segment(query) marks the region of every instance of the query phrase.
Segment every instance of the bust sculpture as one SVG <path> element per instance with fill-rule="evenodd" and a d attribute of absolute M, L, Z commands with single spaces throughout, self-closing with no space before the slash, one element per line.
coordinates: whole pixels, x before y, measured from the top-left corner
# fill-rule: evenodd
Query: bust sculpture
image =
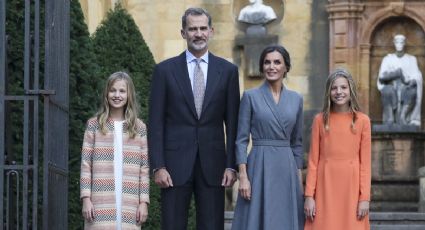
<path fill-rule="evenodd" d="M 241 10 L 238 17 L 238 21 L 247 23 L 252 24 L 265 24 L 275 19 L 276 19 L 276 15 L 274 11 L 271 6 L 264 5 L 262 0 L 249 0 L 250 4 L 241 9 Z"/>
<path fill-rule="evenodd" d="M 406 53 L 404 50 L 406 38 L 404 35 L 399 34 L 394 36 L 393 42 L 395 47 L 395 53 L 387 54 L 383 59 L 380 68 L 377 83 L 378 90 L 381 92 L 381 98 L 383 109 L 383 123 L 388 125 L 395 124 L 406 125 L 421 126 L 421 107 L 423 79 L 417 63 L 416 57 Z"/>

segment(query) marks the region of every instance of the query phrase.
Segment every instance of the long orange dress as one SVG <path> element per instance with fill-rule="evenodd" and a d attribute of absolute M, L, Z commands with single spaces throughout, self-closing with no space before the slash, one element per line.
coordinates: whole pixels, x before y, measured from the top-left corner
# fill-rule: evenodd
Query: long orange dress
<path fill-rule="evenodd" d="M 371 173 L 371 135 L 370 120 L 367 115 L 357 112 L 357 119 L 354 131 L 351 127 L 352 119 L 352 113 L 331 113 L 329 120 L 329 130 L 325 130 L 323 121 L 323 117 L 321 113 L 315 116 L 312 129 L 311 139 L 305 195 L 314 197 L 316 204 L 316 215 L 313 222 L 307 218 L 304 230 L 366 230 L 370 229 L 369 220 L 368 215 L 361 220 L 357 220 L 357 207 L 359 201 L 370 201 Z"/>

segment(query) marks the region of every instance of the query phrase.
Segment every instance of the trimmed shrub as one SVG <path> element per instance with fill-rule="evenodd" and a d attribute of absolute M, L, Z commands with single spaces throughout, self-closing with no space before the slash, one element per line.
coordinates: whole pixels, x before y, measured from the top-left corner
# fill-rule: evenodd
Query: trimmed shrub
<path fill-rule="evenodd" d="M 94 49 L 100 68 L 100 73 L 105 79 L 114 72 L 122 70 L 128 72 L 132 78 L 138 95 L 139 102 L 141 106 L 141 118 L 146 122 L 147 115 L 150 81 L 151 76 L 155 63 L 152 55 L 131 15 L 118 3 L 114 9 L 108 12 L 106 17 L 102 22 L 93 35 Z"/>
<path fill-rule="evenodd" d="M 102 80 L 99 76 L 99 68 L 96 62 L 96 57 L 93 51 L 93 47 L 88 30 L 80 4 L 78 0 L 71 0 L 70 5 L 70 55 L 69 98 L 70 100 L 69 105 L 70 109 L 69 116 L 69 185 L 68 207 L 69 209 L 68 220 L 69 229 L 82 229 L 84 221 L 81 214 L 82 204 L 79 198 L 80 194 L 79 180 L 80 172 L 81 150 L 86 121 L 95 114 L 100 96 L 101 88 L 99 84 Z"/>

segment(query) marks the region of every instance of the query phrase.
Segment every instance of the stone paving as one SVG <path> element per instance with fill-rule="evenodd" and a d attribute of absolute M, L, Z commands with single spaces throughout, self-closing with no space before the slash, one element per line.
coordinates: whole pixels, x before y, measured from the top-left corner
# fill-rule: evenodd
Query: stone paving
<path fill-rule="evenodd" d="M 425 230 L 425 213 L 409 212 L 371 212 L 370 215 L 371 226 L 371 230 Z M 233 211 L 225 211 L 225 230 L 231 230 L 231 224 L 233 216 Z"/>

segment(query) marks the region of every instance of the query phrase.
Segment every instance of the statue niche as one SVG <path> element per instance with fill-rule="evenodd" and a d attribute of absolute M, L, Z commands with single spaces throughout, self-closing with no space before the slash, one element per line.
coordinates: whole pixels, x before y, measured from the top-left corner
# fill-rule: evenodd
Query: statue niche
<path fill-rule="evenodd" d="M 420 127 L 421 123 L 422 80 L 422 75 L 418 66 L 416 57 L 404 52 L 406 36 L 399 34 L 394 36 L 394 40 L 393 40 L 396 51 L 397 52 L 386 55 L 383 60 L 379 72 L 377 86 L 381 94 L 383 123 L 387 125 L 397 124 L 402 125 L 411 125 Z"/>

